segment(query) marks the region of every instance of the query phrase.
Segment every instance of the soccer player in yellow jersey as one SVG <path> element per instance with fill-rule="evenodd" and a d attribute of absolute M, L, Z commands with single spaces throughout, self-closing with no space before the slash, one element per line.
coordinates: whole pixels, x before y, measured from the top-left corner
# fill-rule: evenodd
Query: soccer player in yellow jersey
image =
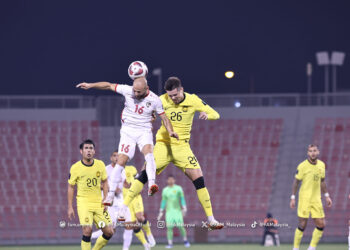
<path fill-rule="evenodd" d="M 318 159 L 319 153 L 319 148 L 315 145 L 312 144 L 308 146 L 307 154 L 309 158 L 299 164 L 295 175 L 295 179 L 293 183 L 292 192 L 290 203 L 290 208 L 295 209 L 295 197 L 299 184 L 302 183 L 299 191 L 298 210 L 299 223 L 295 231 L 294 242 L 294 246 L 293 250 L 299 250 L 300 243 L 309 218 L 311 213 L 311 218 L 313 219 L 316 226 L 313 232 L 311 241 L 308 250 L 315 250 L 319 241 L 322 236 L 325 225 L 325 217 L 321 197 L 321 190 L 325 197 L 327 206 L 331 208 L 332 201 L 326 187 L 325 178 L 325 163 Z"/>
<path fill-rule="evenodd" d="M 200 112 L 199 119 L 208 120 L 217 120 L 220 116 L 216 111 L 194 94 L 185 93 L 179 78 L 175 77 L 170 77 L 165 84 L 166 93 L 160 97 L 166 114 L 171 121 L 174 131 L 179 135 L 179 140 L 171 138 L 167 133 L 163 124 L 158 131 L 156 137 L 156 144 L 154 149 L 154 153 L 157 170 L 157 174 L 160 174 L 171 162 L 183 171 L 186 176 L 192 181 L 196 189 L 198 198 L 205 212 L 208 219 L 207 225 L 209 229 L 223 229 L 223 225 L 214 219 L 209 193 L 205 185 L 203 176 L 200 165 L 192 151 L 189 144 L 192 125 L 194 116 L 196 112 Z M 144 169 L 140 175 L 133 183 L 128 193 L 124 198 L 124 204 L 128 205 L 137 194 L 139 194 L 147 180 L 147 175 Z"/>
<path fill-rule="evenodd" d="M 138 238 L 143 245 L 145 250 L 147 250 L 156 245 L 156 243 L 151 231 L 149 222 L 144 215 L 144 211 L 143 200 L 141 194 L 138 194 L 128 206 L 130 213 L 130 221 L 125 222 L 126 229 L 132 228 L 136 237 Z M 125 197 L 129 189 L 137 174 L 137 169 L 133 166 L 126 166 L 122 172 L 123 190 L 123 196 Z M 146 239 L 143 230 L 145 231 L 148 241 L 148 243 Z"/>
<path fill-rule="evenodd" d="M 75 215 L 73 207 L 74 188 L 77 186 L 77 210 L 83 233 L 81 244 L 81 250 L 91 250 L 91 243 L 92 225 L 94 221 L 97 228 L 100 228 L 103 233 L 96 241 L 93 250 L 101 249 L 106 245 L 113 234 L 112 222 L 108 213 L 104 208 L 102 203 L 101 184 L 102 182 L 104 196 L 106 196 L 108 192 L 107 174 L 105 168 L 105 164 L 101 161 L 97 159 L 94 159 L 95 149 L 95 145 L 93 141 L 89 139 L 84 141 L 80 144 L 80 152 L 82 156 L 82 160 L 77 162 L 71 166 L 68 183 L 68 218 L 71 220 Z"/>

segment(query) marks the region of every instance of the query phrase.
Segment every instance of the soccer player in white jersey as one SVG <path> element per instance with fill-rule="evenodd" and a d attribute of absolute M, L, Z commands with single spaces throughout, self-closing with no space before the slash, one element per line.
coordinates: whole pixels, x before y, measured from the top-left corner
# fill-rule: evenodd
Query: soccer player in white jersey
<path fill-rule="evenodd" d="M 117 226 L 117 217 L 118 211 L 122 204 L 123 200 L 123 193 L 122 195 L 123 184 L 121 181 L 116 187 L 114 200 L 112 206 L 107 207 L 112 221 L 114 230 Z M 118 152 L 116 149 L 112 154 L 110 158 L 111 163 L 110 164 L 106 166 L 106 170 L 108 177 L 108 183 L 111 183 L 111 179 L 110 181 L 112 171 L 116 165 L 117 163 L 118 156 Z M 131 230 L 124 229 L 123 238 L 123 250 L 127 250 L 130 248 L 132 240 L 133 231 Z M 92 239 L 96 239 L 100 236 L 102 235 L 102 230 L 98 230 L 94 232 L 93 232 L 91 237 Z M 127 208 L 126 214 L 125 212 L 126 220 L 131 220 L 130 212 Z"/>
<path fill-rule="evenodd" d="M 174 131 L 170 121 L 165 114 L 160 98 L 150 91 L 145 77 L 140 77 L 135 79 L 132 86 L 117 84 L 112 84 L 108 82 L 86 83 L 80 83 L 75 87 L 87 90 L 93 88 L 103 90 L 109 90 L 125 96 L 125 106 L 121 115 L 122 126 L 120 132 L 120 140 L 118 149 L 119 155 L 116 166 L 113 170 L 111 176 L 110 192 L 103 203 L 110 206 L 112 204 L 117 183 L 121 181 L 121 173 L 127 162 L 133 158 L 135 151 L 136 143 L 140 151 L 144 154 L 146 163 L 146 171 L 149 183 L 149 189 L 148 194 L 151 195 L 158 191 L 158 187 L 155 183 L 155 177 L 156 167 L 153 152 L 152 117 L 153 112 L 156 112 L 160 117 L 170 136 L 178 139 L 178 135 Z M 124 221 L 122 214 L 118 220 Z"/>

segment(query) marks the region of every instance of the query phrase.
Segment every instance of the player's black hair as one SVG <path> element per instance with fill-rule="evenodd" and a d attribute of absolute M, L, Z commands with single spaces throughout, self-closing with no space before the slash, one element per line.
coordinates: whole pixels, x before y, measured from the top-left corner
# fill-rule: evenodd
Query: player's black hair
<path fill-rule="evenodd" d="M 170 174 L 170 176 L 169 174 L 167 178 L 174 178 L 175 179 L 174 175 Z"/>
<path fill-rule="evenodd" d="M 110 154 L 113 155 L 114 153 L 118 153 L 118 150 L 116 149 Z"/>
<path fill-rule="evenodd" d="M 95 142 L 94 144 L 93 140 L 89 139 L 87 139 L 83 141 L 79 146 L 80 149 L 84 149 L 83 148 L 85 144 L 93 145 L 95 149 Z"/>
<path fill-rule="evenodd" d="M 164 88 L 166 91 L 170 91 L 182 87 L 181 80 L 177 77 L 170 77 L 166 80 Z"/>
<path fill-rule="evenodd" d="M 316 147 L 318 149 L 319 148 L 318 145 L 314 144 L 309 144 L 307 148 L 310 149 L 308 148 Z"/>

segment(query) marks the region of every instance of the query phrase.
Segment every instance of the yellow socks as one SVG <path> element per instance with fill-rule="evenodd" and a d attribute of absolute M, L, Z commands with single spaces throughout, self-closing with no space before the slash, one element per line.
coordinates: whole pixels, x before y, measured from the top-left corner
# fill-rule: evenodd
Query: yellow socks
<path fill-rule="evenodd" d="M 199 189 L 197 189 L 197 195 L 200 202 L 206 214 L 206 216 L 213 216 L 212 207 L 210 199 L 210 196 L 208 191 L 206 187 Z"/>
<path fill-rule="evenodd" d="M 127 193 L 126 197 L 124 197 L 124 199 L 123 204 L 127 206 L 129 206 L 129 205 L 134 198 L 142 191 L 144 184 L 137 179 L 135 179 L 132 184 L 130 188 Z"/>
<path fill-rule="evenodd" d="M 135 232 L 134 233 L 135 235 L 143 245 L 147 243 L 147 241 L 143 232 L 141 229 L 137 229 L 133 231 Z"/>
<path fill-rule="evenodd" d="M 83 235 L 81 242 L 81 249 L 84 250 L 91 250 L 91 237 Z"/>
<path fill-rule="evenodd" d="M 102 235 L 99 237 L 98 238 L 96 241 L 95 246 L 94 244 L 93 250 L 99 250 L 103 248 L 108 242 L 111 237 L 108 237 L 103 234 L 104 235 Z"/>
<path fill-rule="evenodd" d="M 294 242 L 294 248 L 298 248 L 299 250 L 300 245 L 303 235 L 303 231 L 302 231 L 298 228 L 297 227 L 295 231 Z"/>
<path fill-rule="evenodd" d="M 310 244 L 311 247 L 316 247 L 323 234 L 323 228 L 320 228 L 316 227 L 313 232 L 312 237 Z"/>
<path fill-rule="evenodd" d="M 142 227 L 142 228 L 145 232 L 147 236 L 151 235 L 152 233 L 151 232 L 150 225 L 148 220 L 144 220 L 146 221 L 142 223 L 144 223 Z"/>

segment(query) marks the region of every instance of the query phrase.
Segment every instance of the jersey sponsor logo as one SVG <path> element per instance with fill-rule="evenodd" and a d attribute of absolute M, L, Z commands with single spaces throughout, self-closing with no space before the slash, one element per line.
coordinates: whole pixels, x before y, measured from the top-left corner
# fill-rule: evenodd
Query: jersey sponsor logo
<path fill-rule="evenodd" d="M 188 106 L 183 106 L 182 110 L 184 111 L 182 112 L 187 112 L 188 110 Z"/>
<path fill-rule="evenodd" d="M 100 177 L 100 171 L 97 171 L 96 173 L 96 177 Z"/>

